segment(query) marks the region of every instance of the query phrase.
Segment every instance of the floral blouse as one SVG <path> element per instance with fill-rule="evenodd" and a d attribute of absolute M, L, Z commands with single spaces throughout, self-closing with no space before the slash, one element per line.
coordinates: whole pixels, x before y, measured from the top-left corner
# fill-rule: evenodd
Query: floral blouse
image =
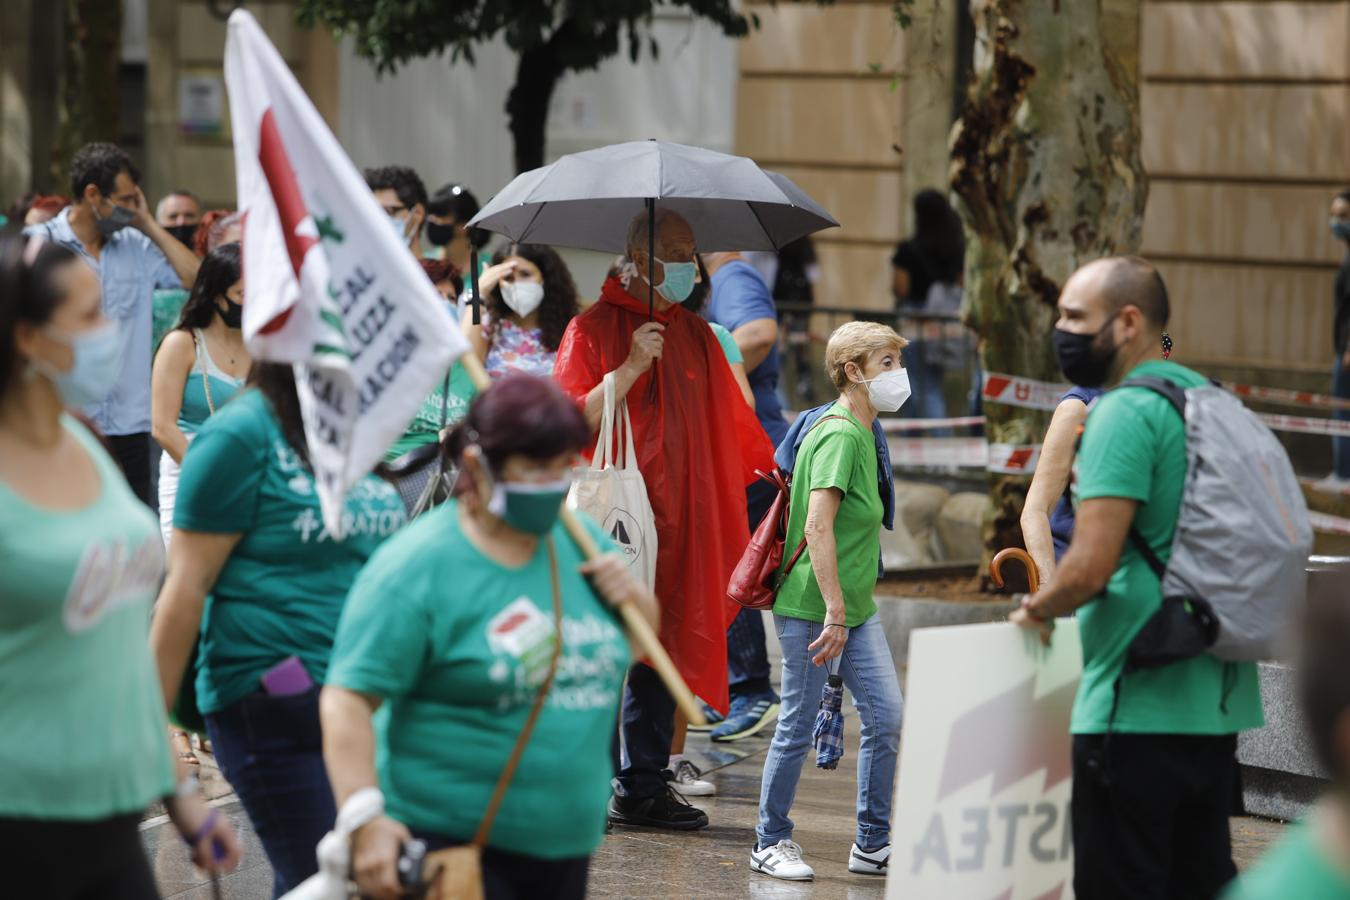
<path fill-rule="evenodd" d="M 507 317 L 497 321 L 484 314 L 483 319 L 483 335 L 490 344 L 485 365 L 491 377 L 497 379 L 510 372 L 521 372 L 542 377 L 551 377 L 557 352 L 547 349 L 543 343 L 541 328 L 523 328 Z"/>

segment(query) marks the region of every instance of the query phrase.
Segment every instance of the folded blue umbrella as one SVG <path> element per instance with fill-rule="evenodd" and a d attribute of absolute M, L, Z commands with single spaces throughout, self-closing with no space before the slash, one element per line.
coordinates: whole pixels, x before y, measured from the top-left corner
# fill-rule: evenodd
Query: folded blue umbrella
<path fill-rule="evenodd" d="M 816 764 L 818 768 L 830 770 L 836 769 L 844 751 L 843 744 L 843 715 L 842 711 L 843 681 L 840 675 L 831 673 L 828 677 L 812 732 L 813 744 L 817 750 Z"/>

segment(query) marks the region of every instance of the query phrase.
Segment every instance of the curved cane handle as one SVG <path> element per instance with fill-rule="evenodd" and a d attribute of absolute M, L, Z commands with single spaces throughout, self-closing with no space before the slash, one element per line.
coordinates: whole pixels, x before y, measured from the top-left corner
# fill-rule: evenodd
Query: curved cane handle
<path fill-rule="evenodd" d="M 1007 548 L 995 555 L 990 564 L 990 575 L 995 584 L 1000 588 L 1004 588 L 1004 582 L 1001 572 L 1002 564 L 1009 559 L 1016 559 L 1023 563 L 1027 571 L 1030 593 L 1036 593 L 1039 589 L 1039 574 L 1037 566 L 1033 558 L 1024 550 L 1020 548 Z"/>

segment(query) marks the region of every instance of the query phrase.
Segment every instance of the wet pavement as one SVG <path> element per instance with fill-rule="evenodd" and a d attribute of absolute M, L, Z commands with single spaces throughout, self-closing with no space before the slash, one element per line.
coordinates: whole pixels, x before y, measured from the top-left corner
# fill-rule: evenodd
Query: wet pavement
<path fill-rule="evenodd" d="M 711 826 L 698 832 L 686 833 L 616 827 L 594 858 L 591 870 L 590 897 L 644 900 L 663 898 L 800 898 L 804 900 L 881 900 L 886 892 L 883 878 L 849 874 L 847 864 L 855 827 L 857 716 L 845 699 L 845 755 L 838 770 L 826 771 L 814 767 L 814 753 L 808 755 L 792 813 L 796 828 L 794 837 L 817 876 L 813 883 L 789 883 L 752 873 L 749 866 L 763 763 L 773 729 L 772 722 L 757 735 L 729 744 L 714 744 L 704 735 L 690 733 L 685 752 L 718 787 L 718 796 L 690 801 L 707 812 Z M 219 896 L 223 900 L 265 900 L 271 896 L 271 870 L 248 820 L 208 755 L 202 755 L 201 779 L 207 795 L 235 824 L 245 841 L 245 856 L 239 870 L 220 879 Z M 212 886 L 189 864 L 184 846 L 164 816 L 143 822 L 143 839 L 166 900 L 213 900 Z M 1240 869 L 1252 864 L 1283 831 L 1284 824 L 1251 816 L 1232 819 L 1234 855 Z M 774 629 L 766 630 L 774 672 L 780 669 Z"/>
<path fill-rule="evenodd" d="M 693 834 L 617 827 L 593 859 L 590 896 L 601 898 L 797 898 L 813 900 L 881 900 L 886 888 L 879 878 L 849 874 L 846 866 L 854 829 L 856 715 L 846 716 L 846 754 L 840 769 L 830 772 L 816 769 L 808 757 L 793 812 L 795 837 L 817 874 L 814 883 L 787 883 L 751 873 L 748 860 L 754 837 L 761 769 L 771 730 L 730 745 L 711 744 L 705 736 L 690 735 L 687 753 L 718 786 L 718 796 L 691 801 L 708 812 L 711 827 Z M 213 900 L 211 885 L 188 862 L 185 848 L 168 822 L 159 816 L 143 822 L 143 837 L 165 900 Z M 237 800 L 227 792 L 213 801 L 235 824 L 245 840 L 245 856 L 240 870 L 221 879 L 219 896 L 225 900 L 263 900 L 271 896 L 271 870 Z M 1283 824 L 1245 816 L 1233 820 L 1234 853 L 1241 869 L 1254 861 L 1283 830 Z M 227 790 L 207 756 L 203 758 L 203 782 L 209 792 Z"/>

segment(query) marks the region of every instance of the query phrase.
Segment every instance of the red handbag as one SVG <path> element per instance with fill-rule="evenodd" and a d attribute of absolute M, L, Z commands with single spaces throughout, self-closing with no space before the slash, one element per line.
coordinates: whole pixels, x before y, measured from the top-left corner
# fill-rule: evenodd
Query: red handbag
<path fill-rule="evenodd" d="M 777 486 L 778 491 L 765 515 L 757 527 L 730 578 L 727 590 L 727 597 L 744 608 L 760 610 L 771 608 L 782 584 L 805 550 L 808 542 L 803 538 L 779 574 L 779 569 L 784 557 L 789 513 L 790 477 L 777 467 L 771 474 L 756 470 L 757 476 Z M 844 416 L 826 416 L 812 424 L 812 428 L 829 419 L 842 419 Z"/>

